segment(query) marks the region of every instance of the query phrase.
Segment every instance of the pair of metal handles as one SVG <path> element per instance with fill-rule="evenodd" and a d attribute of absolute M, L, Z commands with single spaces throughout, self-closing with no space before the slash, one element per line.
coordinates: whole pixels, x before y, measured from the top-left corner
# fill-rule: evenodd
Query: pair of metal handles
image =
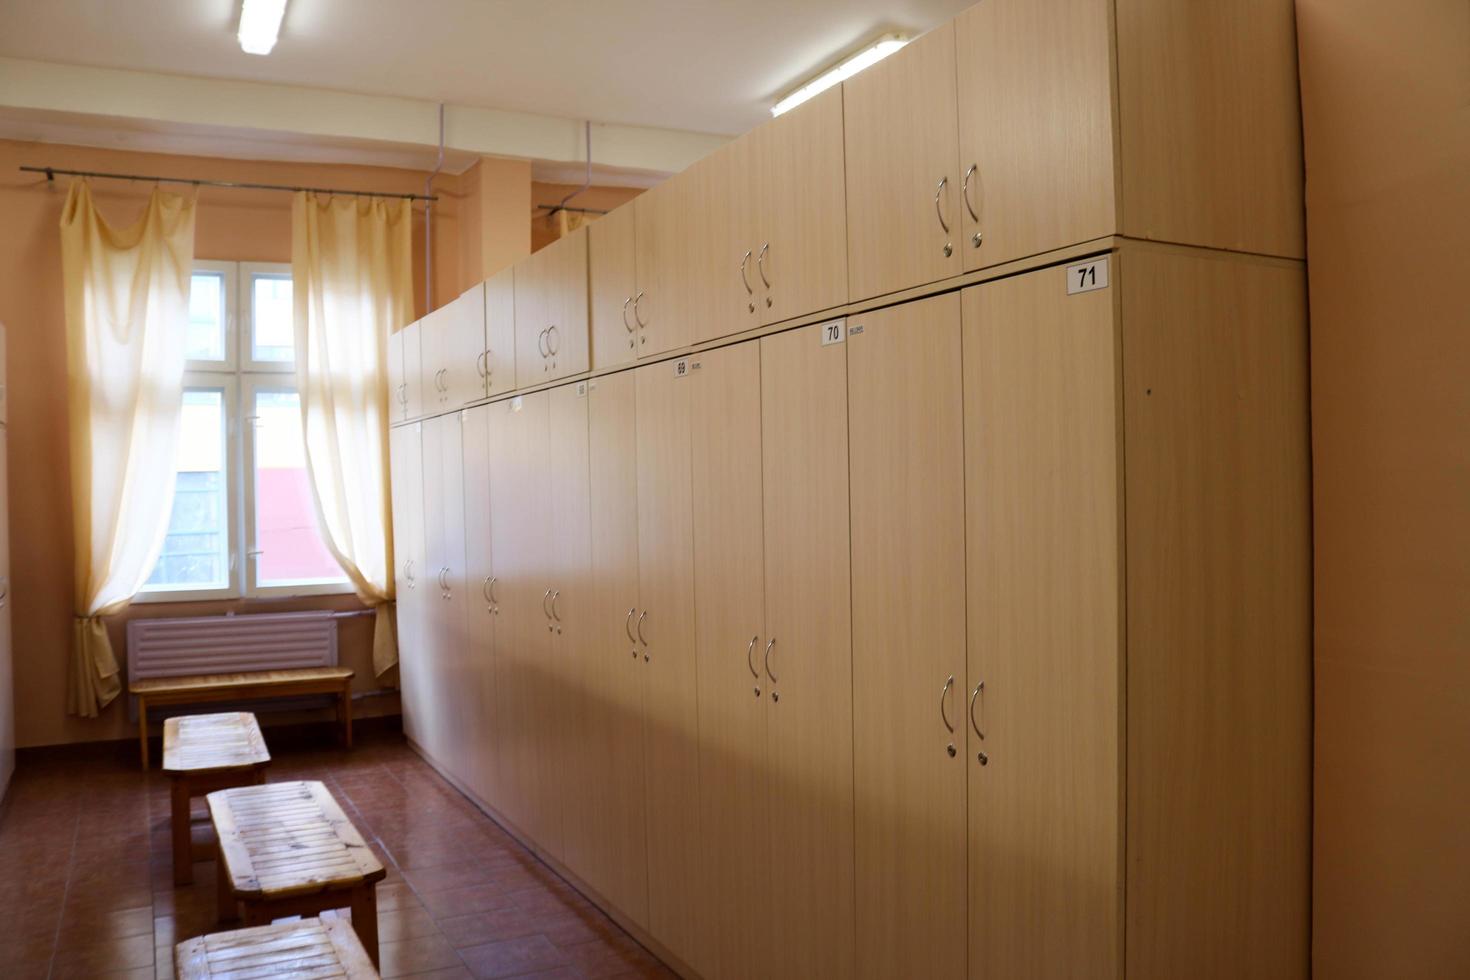
<path fill-rule="evenodd" d="M 548 588 L 543 596 L 543 613 L 550 619 L 561 622 L 559 614 L 556 609 L 556 601 L 560 596 L 559 590 L 555 590 Z M 550 606 L 548 610 L 548 598 L 550 601 Z"/>
<path fill-rule="evenodd" d="M 553 339 L 559 338 L 559 331 L 554 323 L 541 331 L 538 340 L 538 349 L 544 358 L 555 356 L 559 350 L 559 344 L 553 346 Z"/>
<path fill-rule="evenodd" d="M 977 172 L 977 165 L 973 164 L 965 171 L 962 186 L 962 200 L 972 220 L 977 223 L 980 219 L 970 200 L 968 190 L 972 176 Z M 949 234 L 951 229 L 945 217 L 941 204 L 941 199 L 943 191 L 947 185 L 948 177 L 941 177 L 935 192 L 934 201 L 937 218 L 945 234 Z M 976 244 L 980 244 L 977 231 Z"/>
<path fill-rule="evenodd" d="M 955 733 L 955 728 L 948 717 L 946 707 L 948 693 L 953 687 L 955 680 L 954 676 L 950 675 L 942 687 L 939 706 L 942 720 L 947 730 L 951 734 Z M 968 713 L 973 729 L 980 740 L 984 741 L 985 735 L 975 718 L 975 705 L 979 695 L 984 691 L 985 681 L 981 680 L 972 693 L 969 703 Z"/>
<path fill-rule="evenodd" d="M 494 588 L 498 580 L 498 576 L 487 576 L 484 580 L 482 586 L 482 594 L 486 602 L 494 606 L 498 606 L 498 601 L 494 595 Z"/>
<path fill-rule="evenodd" d="M 625 632 L 631 642 L 647 645 L 647 641 L 644 637 L 642 631 L 642 625 L 648 614 L 646 609 L 639 615 L 636 626 L 636 634 L 635 638 L 632 619 L 637 607 L 629 609 L 625 621 Z"/>
<path fill-rule="evenodd" d="M 406 390 L 407 388 L 406 381 L 397 386 L 397 399 L 400 404 L 406 407 L 407 403 L 407 395 Z"/>
<path fill-rule="evenodd" d="M 771 653 L 776 641 L 773 636 L 766 645 L 763 656 L 763 662 L 766 674 L 774 684 L 779 681 L 771 669 Z M 758 640 L 758 635 L 753 635 L 747 647 L 747 665 L 753 676 L 758 680 L 760 675 L 753 663 L 752 656 L 754 648 Z"/>
<path fill-rule="evenodd" d="M 447 372 L 447 368 L 441 368 L 434 373 L 434 386 L 436 390 L 442 393 L 448 393 L 447 385 L 442 381 L 443 377 Z"/>
<path fill-rule="evenodd" d="M 492 351 L 486 349 L 479 354 L 476 361 L 477 373 L 483 379 L 488 380 L 493 372 L 493 367 L 491 360 L 493 356 Z"/>
<path fill-rule="evenodd" d="M 404 571 L 404 576 L 409 588 L 416 588 L 416 580 L 412 571 L 415 563 L 415 559 L 409 559 L 405 562 Z"/>
<path fill-rule="evenodd" d="M 747 291 L 748 295 L 753 295 L 754 291 L 747 275 L 748 264 L 753 254 L 752 250 L 747 250 L 743 255 L 740 265 L 740 273 L 743 284 Z M 764 271 L 764 260 L 769 250 L 769 242 L 763 244 L 756 258 L 758 271 L 764 287 L 769 290 L 771 285 Z"/>
<path fill-rule="evenodd" d="M 645 295 L 645 291 L 639 291 L 636 296 L 627 297 L 622 306 L 622 318 L 626 331 L 631 334 L 636 329 L 633 323 L 629 322 L 628 315 L 630 304 L 633 312 L 633 316 L 637 328 L 647 327 L 646 323 L 642 320 L 640 308 L 642 299 Z"/>
<path fill-rule="evenodd" d="M 450 587 L 447 581 L 447 576 L 450 570 L 448 567 L 442 567 L 437 576 L 441 591 L 441 598 L 446 599 L 450 599 L 452 594 Z"/>

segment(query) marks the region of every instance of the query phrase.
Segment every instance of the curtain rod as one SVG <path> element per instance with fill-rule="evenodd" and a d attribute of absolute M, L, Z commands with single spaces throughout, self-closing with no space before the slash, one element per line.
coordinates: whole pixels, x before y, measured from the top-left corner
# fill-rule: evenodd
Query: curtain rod
<path fill-rule="evenodd" d="M 379 192 L 228 181 L 111 173 L 22 165 L 19 170 L 27 172 L 44 173 L 50 182 L 58 175 L 163 183 L 174 183 L 237 189 L 247 189 L 292 192 L 308 192 L 322 194 L 378 197 L 413 200 L 436 201 L 438 196 L 393 192 Z"/>
<path fill-rule="evenodd" d="M 553 214 L 558 211 L 565 211 L 601 215 L 605 215 L 609 213 L 606 209 L 598 209 L 546 204 L 538 204 L 534 206 L 539 210 L 546 210 Z"/>

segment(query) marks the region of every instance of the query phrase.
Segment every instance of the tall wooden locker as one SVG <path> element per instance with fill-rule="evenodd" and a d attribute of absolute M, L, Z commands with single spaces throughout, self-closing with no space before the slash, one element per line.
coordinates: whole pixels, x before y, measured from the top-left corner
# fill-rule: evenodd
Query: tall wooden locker
<path fill-rule="evenodd" d="M 969 753 L 970 975 L 974 977 L 1117 976 L 1121 966 L 1121 641 L 1119 399 L 1114 290 L 1069 294 L 1063 269 L 1051 269 L 979 285 L 964 292 L 965 460 L 970 749 Z"/>
<path fill-rule="evenodd" d="M 405 731 L 409 738 L 423 747 L 423 732 L 419 729 L 429 704 L 420 697 L 428 681 L 423 651 L 424 633 L 424 600 L 432 594 L 434 575 L 428 571 L 424 550 L 424 533 L 422 423 L 416 422 L 390 429 L 390 468 L 394 543 L 397 641 L 399 656 L 399 680 Z"/>
<path fill-rule="evenodd" d="M 634 374 L 626 371 L 588 381 L 591 569 L 584 720 L 574 748 L 587 792 L 581 806 L 566 814 L 566 864 L 634 921 L 646 927 L 648 912 L 647 828 L 644 764 L 644 663 L 633 626 L 639 610 L 638 553 L 637 443 Z"/>
<path fill-rule="evenodd" d="M 14 701 L 11 619 L 12 587 L 10 575 L 8 513 L 8 412 L 7 339 L 4 326 L 0 323 L 0 801 L 4 797 L 14 770 L 15 758 Z"/>
<path fill-rule="evenodd" d="M 491 549 L 496 562 L 498 607 L 496 659 L 498 810 L 522 831 L 539 841 L 550 841 L 556 822 L 542 790 L 543 770 L 544 683 L 543 676 L 551 647 L 549 629 L 549 520 L 549 395 L 542 392 L 492 404 L 489 417 L 491 499 L 498 502 L 491 512 Z"/>
<path fill-rule="evenodd" d="M 684 961 L 703 973 L 709 952 L 705 853 L 699 830 L 699 750 L 695 662 L 689 381 L 672 361 L 636 369 L 636 433 L 639 610 L 633 629 L 645 667 L 645 784 L 647 793 L 649 928 L 653 935 Z"/>
<path fill-rule="evenodd" d="M 842 329 L 838 320 L 761 339 L 763 509 L 767 641 L 761 658 L 768 685 L 769 858 L 773 874 L 769 926 L 772 977 L 850 976 L 855 972 L 852 714 L 846 345 L 826 342 Z"/>
<path fill-rule="evenodd" d="M 567 706 L 580 703 L 590 652 L 591 613 L 590 504 L 587 387 L 585 382 L 550 389 L 548 396 L 548 481 L 539 489 L 549 497 L 549 517 L 541 538 L 548 550 L 546 580 L 552 591 L 546 603 L 551 615 L 546 629 L 550 640 L 546 662 L 538 665 L 540 716 L 541 791 L 548 821 L 537 841 L 559 858 L 563 851 L 566 814 L 584 805 L 582 781 L 573 778 L 580 749 L 566 715 Z"/>
<path fill-rule="evenodd" d="M 708 863 L 709 913 L 712 921 L 710 975 L 719 979 L 770 976 L 770 958 L 777 954 L 765 937 L 773 876 L 769 854 L 767 713 L 770 705 L 762 659 L 765 643 L 763 513 L 761 466 L 761 341 L 753 341 L 705 352 L 691 359 L 689 409 L 691 422 L 694 574 L 700 758 L 701 836 Z"/>
<path fill-rule="evenodd" d="M 499 593 L 492 548 L 491 518 L 494 504 L 491 495 L 490 415 L 494 407 L 484 405 L 462 412 L 462 467 L 465 565 L 466 668 L 463 727 L 459 737 L 466 745 L 465 783 L 485 801 L 497 799 L 494 746 L 497 742 L 495 672 L 496 630 Z"/>
<path fill-rule="evenodd" d="M 906 975 L 957 979 L 966 976 L 966 835 L 965 488 L 960 295 L 951 293 L 854 317 L 849 321 L 848 362 L 852 578 L 853 692 L 858 976 L 878 978 Z"/>
<path fill-rule="evenodd" d="M 419 607 L 423 613 L 423 659 L 428 671 L 423 688 L 429 710 L 417 727 L 428 751 L 457 778 L 465 779 L 468 746 L 460 736 L 469 706 L 467 702 L 467 633 L 465 576 L 464 496 L 461 421 L 458 411 L 423 422 L 423 474 L 426 563 L 433 576 L 431 597 Z"/>

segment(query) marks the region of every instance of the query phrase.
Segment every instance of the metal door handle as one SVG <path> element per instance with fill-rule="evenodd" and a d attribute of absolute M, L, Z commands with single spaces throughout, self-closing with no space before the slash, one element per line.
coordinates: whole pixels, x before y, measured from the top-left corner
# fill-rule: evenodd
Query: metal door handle
<path fill-rule="evenodd" d="M 776 639 L 773 636 L 768 642 L 765 648 L 764 655 L 764 665 L 766 673 L 770 678 L 773 683 L 777 682 L 777 677 L 772 673 L 770 663 L 770 655 Z"/>
<path fill-rule="evenodd" d="M 643 320 L 641 316 L 641 300 L 645 294 L 643 291 L 639 291 L 635 297 L 633 303 L 634 318 L 637 326 L 641 328 L 647 325 Z"/>
<path fill-rule="evenodd" d="M 637 641 L 632 632 L 632 617 L 636 611 L 636 607 L 630 607 L 625 620 L 625 631 L 630 641 L 636 643 Z"/>
<path fill-rule="evenodd" d="M 488 580 L 487 586 L 489 601 L 498 606 L 498 601 L 494 595 L 494 588 L 498 581 L 498 576 L 491 576 Z"/>
<path fill-rule="evenodd" d="M 634 332 L 634 326 L 629 322 L 628 317 L 629 306 L 634 301 L 632 296 L 627 297 L 622 305 L 622 319 L 626 331 L 630 333 Z"/>
<path fill-rule="evenodd" d="M 547 342 L 547 335 L 549 327 L 541 331 L 538 336 L 538 350 L 544 358 L 550 356 L 546 346 Z"/>
<path fill-rule="evenodd" d="M 944 216 L 941 206 L 941 196 L 944 189 L 947 185 L 947 175 L 939 181 L 935 194 L 934 199 L 936 214 L 943 230 L 945 234 L 949 234 L 950 230 L 949 226 Z"/>
<path fill-rule="evenodd" d="M 976 721 L 974 712 L 976 700 L 982 692 L 984 688 L 984 682 L 982 679 L 977 685 L 972 694 L 969 704 L 969 715 L 973 729 L 980 740 L 984 741 L 985 735 L 981 730 Z"/>
<path fill-rule="evenodd" d="M 769 243 L 764 243 L 757 257 L 757 265 L 759 274 L 764 285 L 768 290 L 771 286 L 764 272 L 763 263 L 769 249 Z"/>
<path fill-rule="evenodd" d="M 406 408 L 407 405 L 406 382 L 399 384 L 397 389 L 398 393 L 398 401 Z"/>
<path fill-rule="evenodd" d="M 751 659 L 751 655 L 754 647 L 758 641 L 758 635 L 753 635 L 747 649 L 747 665 L 753 676 L 758 680 L 760 675 L 758 670 L 755 667 Z"/>
<path fill-rule="evenodd" d="M 968 190 L 971 178 L 976 172 L 978 168 L 976 164 L 972 164 L 967 169 L 964 175 L 962 186 L 962 200 L 972 220 L 978 222 L 979 218 L 970 200 Z"/>
<path fill-rule="evenodd" d="M 642 625 L 648 614 L 646 609 L 639 615 L 636 626 L 637 639 L 646 646 L 648 641 L 643 637 Z"/>
<path fill-rule="evenodd" d="M 941 718 L 945 726 L 949 733 L 954 733 L 955 729 L 953 725 L 947 717 L 946 702 L 948 694 L 953 686 L 955 679 L 953 675 L 950 675 L 943 686 L 940 699 L 940 708 Z"/>
<path fill-rule="evenodd" d="M 412 571 L 415 561 L 414 559 L 407 559 L 404 565 L 404 576 L 406 581 L 410 588 L 415 587 L 416 583 Z"/>
<path fill-rule="evenodd" d="M 486 378 L 485 358 L 488 351 L 482 351 L 477 355 L 476 364 L 476 369 L 477 373 L 482 379 Z"/>
<path fill-rule="evenodd" d="M 743 284 L 746 289 L 748 294 L 753 295 L 753 289 L 748 280 L 747 273 L 747 269 L 748 263 L 753 254 L 751 250 L 747 250 L 744 254 L 740 263 L 740 274 Z"/>
<path fill-rule="evenodd" d="M 547 347 L 551 356 L 555 356 L 559 351 L 559 343 L 555 346 L 552 345 L 553 338 L 559 338 L 559 331 L 554 324 L 547 328 Z"/>
<path fill-rule="evenodd" d="M 487 603 L 493 603 L 493 591 L 492 586 L 494 579 L 490 576 L 486 576 L 483 581 L 482 586 L 482 595 Z"/>
<path fill-rule="evenodd" d="M 543 596 L 543 614 L 549 619 L 551 615 L 547 607 L 547 600 L 550 598 L 552 590 L 548 587 Z"/>
<path fill-rule="evenodd" d="M 559 590 L 552 592 L 550 605 L 552 618 L 558 622 L 560 622 L 560 618 L 557 609 L 556 602 L 560 595 Z"/>

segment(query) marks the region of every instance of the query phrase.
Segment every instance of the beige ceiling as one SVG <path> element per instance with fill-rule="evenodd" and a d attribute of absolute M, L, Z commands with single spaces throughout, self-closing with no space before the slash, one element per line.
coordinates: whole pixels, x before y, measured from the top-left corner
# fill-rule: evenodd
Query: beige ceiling
<path fill-rule="evenodd" d="M 279 45 L 269 57 L 245 55 L 234 39 L 241 0 L 0 0 L 0 57 L 305 86 L 614 123 L 718 134 L 738 134 L 762 121 L 774 99 L 872 37 L 890 29 L 916 34 L 952 16 L 974 0 L 405 0 L 289 0 Z"/>

